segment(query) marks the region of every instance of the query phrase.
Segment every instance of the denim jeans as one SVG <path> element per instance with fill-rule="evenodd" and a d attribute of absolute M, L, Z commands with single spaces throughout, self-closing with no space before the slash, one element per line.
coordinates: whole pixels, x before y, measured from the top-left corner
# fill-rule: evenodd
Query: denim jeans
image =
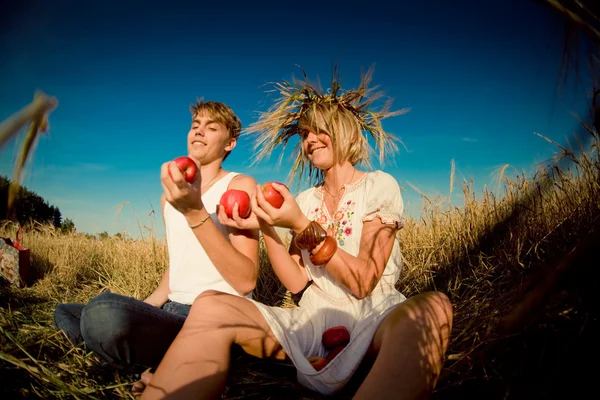
<path fill-rule="evenodd" d="M 79 304 L 60 304 L 56 307 L 53 318 L 56 328 L 64 331 L 73 344 L 85 343 L 87 349 L 92 350 L 108 362 L 116 366 L 133 366 L 156 367 L 181 329 L 188 314 L 191 306 L 169 301 L 160 308 L 133 298 L 116 294 L 106 291 L 91 299 L 87 305 Z"/>

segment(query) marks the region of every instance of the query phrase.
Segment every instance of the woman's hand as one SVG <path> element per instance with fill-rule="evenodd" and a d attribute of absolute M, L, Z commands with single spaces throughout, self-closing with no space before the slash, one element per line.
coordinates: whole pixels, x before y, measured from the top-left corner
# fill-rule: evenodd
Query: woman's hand
<path fill-rule="evenodd" d="M 260 185 L 257 185 L 257 189 L 251 201 L 253 213 L 255 213 L 258 218 L 263 220 L 270 225 L 291 229 L 298 233 L 302 231 L 310 222 L 303 213 L 296 202 L 294 197 L 284 185 L 273 183 L 273 188 L 283 196 L 284 201 L 279 209 L 272 206 L 264 197 Z"/>
<path fill-rule="evenodd" d="M 181 212 L 184 216 L 191 211 L 200 210 L 204 207 L 201 198 L 201 175 L 199 170 L 193 183 L 186 182 L 183 175 L 174 161 L 164 163 L 161 167 L 161 182 L 164 192 L 166 200 L 176 209 Z"/>
<path fill-rule="evenodd" d="M 233 213 L 232 218 L 229 218 L 226 213 L 224 207 L 217 205 L 217 214 L 219 222 L 223 225 L 231 227 L 242 230 L 256 230 L 260 229 L 260 225 L 257 216 L 254 212 L 251 212 L 250 216 L 246 218 L 241 218 L 239 215 L 239 204 L 236 202 L 233 209 Z"/>

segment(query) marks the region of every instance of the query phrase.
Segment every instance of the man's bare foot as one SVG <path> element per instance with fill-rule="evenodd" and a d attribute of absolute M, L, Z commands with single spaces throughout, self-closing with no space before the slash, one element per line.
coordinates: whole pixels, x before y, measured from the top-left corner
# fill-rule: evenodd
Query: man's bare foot
<path fill-rule="evenodd" d="M 153 375 L 150 368 L 149 368 L 140 375 L 140 380 L 134 383 L 132 387 L 132 393 L 135 397 L 139 397 L 145 389 L 146 387 L 149 383 Z"/>

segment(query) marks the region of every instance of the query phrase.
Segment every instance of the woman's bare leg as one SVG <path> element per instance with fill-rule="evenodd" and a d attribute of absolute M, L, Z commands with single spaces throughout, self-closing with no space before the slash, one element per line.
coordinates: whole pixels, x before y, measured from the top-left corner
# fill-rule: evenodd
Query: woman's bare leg
<path fill-rule="evenodd" d="M 370 348 L 377 356 L 372 368 L 357 392 L 354 399 L 424 399 L 429 397 L 434 388 L 442 366 L 443 358 L 447 348 L 452 324 L 452 305 L 444 294 L 437 292 L 428 292 L 408 299 L 402 303 L 385 318 L 376 332 Z"/>
<path fill-rule="evenodd" d="M 243 298 L 213 291 L 204 293 L 195 300 L 184 326 L 167 352 L 142 395 L 142 399 L 166 398 L 171 399 L 217 399 L 224 388 L 229 367 L 231 347 L 234 342 L 240 345 L 247 353 L 259 357 L 271 357 L 285 360 L 285 354 L 259 310 L 253 303 Z"/>

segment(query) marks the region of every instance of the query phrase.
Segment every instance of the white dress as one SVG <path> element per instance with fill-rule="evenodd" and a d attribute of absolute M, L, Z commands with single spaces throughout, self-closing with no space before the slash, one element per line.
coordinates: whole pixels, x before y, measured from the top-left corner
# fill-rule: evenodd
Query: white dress
<path fill-rule="evenodd" d="M 307 251 L 303 250 L 302 256 L 309 279 L 314 282 L 305 290 L 297 308 L 271 307 L 254 301 L 285 351 L 297 369 L 297 380 L 305 386 L 326 395 L 340 390 L 350 379 L 362 360 L 380 323 L 393 308 L 406 299 L 395 287 L 401 268 L 401 257 L 398 239 L 396 238 L 392 252 L 381 279 L 371 294 L 362 300 L 355 298 L 350 291 L 336 281 L 324 268 L 315 266 L 310 262 Z M 334 215 L 330 215 L 324 204 L 324 192 L 322 187 L 314 187 L 299 194 L 296 199 L 304 214 L 311 220 L 315 220 L 337 239 L 339 247 L 355 257 L 359 251 L 363 222 L 379 218 L 383 223 L 401 226 L 403 203 L 398 184 L 392 176 L 381 171 L 369 172 L 355 183 L 348 185 Z M 351 342 L 322 370 L 316 372 L 306 357 L 317 356 L 325 357 L 327 353 L 321 342 L 323 332 L 330 327 L 344 325 L 350 332 Z"/>

